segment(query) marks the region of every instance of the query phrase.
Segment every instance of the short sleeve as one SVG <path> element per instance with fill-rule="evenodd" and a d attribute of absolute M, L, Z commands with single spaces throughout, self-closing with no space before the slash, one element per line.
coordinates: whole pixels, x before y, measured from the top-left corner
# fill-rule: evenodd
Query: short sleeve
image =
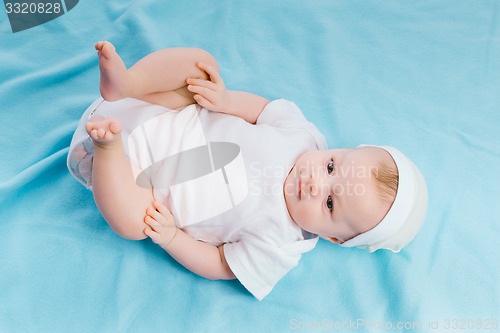
<path fill-rule="evenodd" d="M 318 240 L 317 236 L 310 234 L 311 238 L 300 240 L 280 246 L 267 243 L 259 239 L 246 237 L 237 242 L 224 244 L 224 253 L 227 263 L 238 280 L 260 301 L 269 294 L 279 280 L 294 267 L 298 264 L 302 253 L 310 251 L 315 247 Z"/>
<path fill-rule="evenodd" d="M 301 257 L 301 253 L 287 253 L 278 247 L 253 238 L 246 238 L 237 242 L 224 244 L 224 252 L 226 261 L 234 274 L 237 278 L 257 299 L 262 300 L 273 288 L 278 281 L 291 269 L 297 265 Z"/>
<path fill-rule="evenodd" d="M 275 100 L 267 104 L 257 120 L 256 125 L 266 125 L 284 129 L 289 129 L 293 130 L 300 129 L 305 131 L 313 137 L 318 150 L 323 150 L 327 149 L 326 140 L 313 123 L 309 122 L 304 116 L 296 104 L 290 101 L 283 99 Z"/>

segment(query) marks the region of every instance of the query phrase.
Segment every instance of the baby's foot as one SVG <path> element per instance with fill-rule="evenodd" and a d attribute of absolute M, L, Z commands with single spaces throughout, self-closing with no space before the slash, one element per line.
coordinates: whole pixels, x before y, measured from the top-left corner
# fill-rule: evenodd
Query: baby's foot
<path fill-rule="evenodd" d="M 122 126 L 119 120 L 115 118 L 111 117 L 106 118 L 102 116 L 98 115 L 93 117 L 86 123 L 85 128 L 89 135 L 92 139 L 95 148 L 112 149 L 121 145 L 121 134 Z"/>
<path fill-rule="evenodd" d="M 95 44 L 95 48 L 98 52 L 100 73 L 100 91 L 103 98 L 108 101 L 114 101 L 119 100 L 128 96 L 128 80 L 127 69 L 119 55 L 116 53 L 115 48 L 110 42 L 104 41 L 100 41 Z"/>

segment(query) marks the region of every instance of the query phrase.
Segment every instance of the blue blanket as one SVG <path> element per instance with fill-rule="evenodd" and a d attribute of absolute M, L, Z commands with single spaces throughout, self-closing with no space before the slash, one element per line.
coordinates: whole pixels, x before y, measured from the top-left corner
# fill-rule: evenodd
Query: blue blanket
<path fill-rule="evenodd" d="M 13 34 L 6 14 L 0 5 L 0 217 L 0 332 L 178 332 L 185 331 L 220 332 L 277 332 L 300 329 L 338 329 L 366 331 L 389 327 L 401 330 L 481 331 L 480 327 L 498 328 L 500 316 L 500 212 L 500 138 L 500 12 L 497 0 L 390 1 L 205 1 L 114 1 L 81 0 L 71 11 L 51 21 Z M 417 164 L 427 181 L 430 201 L 426 222 L 417 237 L 400 254 L 341 248 L 321 240 L 261 303 L 237 281 L 210 281 L 189 272 L 149 240 L 131 241 L 120 238 L 110 229 L 94 205 L 92 194 L 71 177 L 65 165 L 69 143 L 82 113 L 99 95 L 98 59 L 92 45 L 99 40 L 111 40 L 128 66 L 154 50 L 175 46 L 196 46 L 207 50 L 218 59 L 227 88 L 249 91 L 271 99 L 284 98 L 294 101 L 326 137 L 330 147 L 352 147 L 362 143 L 396 146 Z"/>

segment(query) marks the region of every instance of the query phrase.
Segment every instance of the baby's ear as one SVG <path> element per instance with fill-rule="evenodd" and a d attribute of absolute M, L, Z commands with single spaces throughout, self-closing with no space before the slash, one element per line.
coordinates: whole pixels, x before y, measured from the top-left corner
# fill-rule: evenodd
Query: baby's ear
<path fill-rule="evenodd" d="M 345 241 L 340 241 L 340 240 L 334 237 L 326 236 L 319 236 L 322 238 L 332 243 L 339 244 L 341 244 Z"/>

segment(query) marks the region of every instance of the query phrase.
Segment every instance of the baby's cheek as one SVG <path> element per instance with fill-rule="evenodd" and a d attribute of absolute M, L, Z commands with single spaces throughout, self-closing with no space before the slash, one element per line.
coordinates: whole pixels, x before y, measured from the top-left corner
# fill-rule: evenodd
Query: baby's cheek
<path fill-rule="evenodd" d="M 306 205 L 301 205 L 301 203 L 297 203 L 295 207 L 295 213 L 293 217 L 297 224 L 303 229 L 308 230 L 312 225 L 313 214 L 310 210 Z"/>

